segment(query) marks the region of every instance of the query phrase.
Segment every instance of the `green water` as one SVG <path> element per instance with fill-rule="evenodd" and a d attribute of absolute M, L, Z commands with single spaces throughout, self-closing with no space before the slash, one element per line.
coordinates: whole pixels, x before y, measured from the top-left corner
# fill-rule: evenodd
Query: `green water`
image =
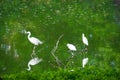
<path fill-rule="evenodd" d="M 55 55 L 65 64 L 66 59 L 71 55 L 68 51 L 68 49 L 66 45 L 67 43 L 71 43 L 75 45 L 78 51 L 83 49 L 84 47 L 83 43 L 82 42 L 82 33 L 84 33 L 88 40 L 89 44 L 87 54 L 82 54 L 78 55 L 74 60 L 73 58 L 74 64 L 72 67 L 78 68 L 82 66 L 81 64 L 83 57 L 88 57 L 89 61 L 87 66 L 93 66 L 103 68 L 113 67 L 112 68 L 120 67 L 119 63 L 120 59 L 119 60 L 120 56 L 119 54 L 120 50 L 120 18 L 118 6 L 115 6 L 115 5 L 112 0 L 69 0 L 71 1 L 65 0 L 11 0 L 1 0 L 0 3 L 0 58 L 0 75 L 6 74 L 9 73 L 13 73 L 22 71 L 26 71 L 28 62 L 31 58 L 31 54 L 33 49 L 33 45 L 29 42 L 27 38 L 27 34 L 24 33 L 25 30 L 31 32 L 31 36 L 33 36 L 43 41 L 42 45 L 37 46 L 36 50 L 36 54 L 38 57 L 43 59 L 44 60 L 40 63 L 34 66 L 32 66 L 32 70 L 40 71 L 41 72 L 51 70 L 58 70 L 52 66 L 57 65 L 55 61 L 53 56 L 51 55 L 51 51 L 54 47 L 58 39 L 62 34 L 64 36 L 60 39 L 58 47 L 56 51 L 55 50 Z M 60 67 L 63 68 L 63 66 Z M 50 64 L 52 63 L 53 65 Z"/>

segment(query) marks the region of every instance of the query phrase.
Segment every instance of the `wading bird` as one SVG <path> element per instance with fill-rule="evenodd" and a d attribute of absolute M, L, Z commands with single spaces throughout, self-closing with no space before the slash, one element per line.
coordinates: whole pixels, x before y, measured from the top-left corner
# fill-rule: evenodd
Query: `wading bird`
<path fill-rule="evenodd" d="M 25 31 L 26 34 L 28 34 L 28 39 L 33 45 L 34 43 L 33 52 L 31 55 L 31 56 L 34 55 L 36 56 L 35 51 L 35 47 L 38 45 L 44 43 L 38 39 L 34 37 L 29 37 L 31 36 L 31 32 L 29 31 L 27 32 Z"/>
<path fill-rule="evenodd" d="M 67 45 L 68 49 L 72 51 L 76 51 L 77 49 L 76 48 L 73 44 L 69 44 L 69 42 Z"/>
<path fill-rule="evenodd" d="M 88 46 L 88 41 L 83 32 L 82 35 L 82 40 L 84 44 Z"/>
<path fill-rule="evenodd" d="M 82 66 L 84 69 L 85 66 L 88 62 L 88 58 L 84 58 L 82 61 Z"/>
<path fill-rule="evenodd" d="M 67 45 L 68 49 L 72 52 L 69 52 L 73 55 L 72 56 L 74 55 L 72 51 L 76 51 L 77 50 L 75 46 L 73 44 L 69 44 L 69 42 Z"/>
<path fill-rule="evenodd" d="M 35 65 L 42 61 L 42 59 L 40 59 L 38 57 L 31 59 L 28 63 L 28 69 L 26 70 L 30 71 L 31 70 L 31 66 L 29 65 Z"/>
<path fill-rule="evenodd" d="M 37 45 L 44 43 L 38 39 L 34 37 L 29 37 L 31 36 L 31 32 L 29 31 L 25 33 L 29 34 L 28 35 L 28 39 L 32 44 Z"/>

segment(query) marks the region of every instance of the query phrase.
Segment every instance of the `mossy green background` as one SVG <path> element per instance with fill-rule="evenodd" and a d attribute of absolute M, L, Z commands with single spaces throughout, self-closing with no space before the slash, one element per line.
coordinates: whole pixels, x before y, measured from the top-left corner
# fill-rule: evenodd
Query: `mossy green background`
<path fill-rule="evenodd" d="M 11 50 L 9 50 L 6 56 L 4 49 L 0 48 L 0 75 L 2 75 L 16 73 L 23 71 L 23 72 L 26 71 L 28 61 L 32 58 L 31 57 L 30 55 L 32 52 L 33 45 L 28 41 L 27 36 L 28 35 L 23 34 L 23 30 L 31 31 L 32 35 L 38 38 L 45 43 L 43 44 L 38 46 L 36 50 L 37 51 L 37 55 L 38 57 L 43 59 L 43 62 L 42 62 L 35 66 L 32 66 L 32 71 L 36 71 L 41 73 L 43 72 L 50 71 L 54 71 L 59 70 L 50 65 L 49 61 L 56 65 L 56 64 L 53 57 L 50 52 L 53 48 L 54 47 L 57 40 L 60 35 L 64 34 L 64 35 L 61 39 L 57 50 L 56 50 L 55 54 L 64 64 L 67 57 L 68 58 L 70 55 L 66 46 L 67 43 L 71 43 L 75 45 L 79 51 L 80 50 L 84 47 L 84 46 L 82 42 L 82 33 L 86 33 L 85 34 L 89 41 L 88 52 L 85 56 L 89 58 L 89 62 L 88 62 L 87 66 L 91 67 L 98 67 L 101 69 L 109 69 L 120 68 L 120 54 L 119 56 L 120 48 L 120 11 L 120 6 L 115 4 L 113 0 L 28 0 L 1 0 L 0 3 L 0 44 L 10 44 L 11 46 Z M 73 61 L 75 62 L 73 66 L 73 68 L 79 68 L 83 67 L 81 62 L 84 56 L 82 55 L 78 55 Z M 15 58 L 14 56 L 15 52 L 16 49 L 19 56 L 19 57 Z"/>

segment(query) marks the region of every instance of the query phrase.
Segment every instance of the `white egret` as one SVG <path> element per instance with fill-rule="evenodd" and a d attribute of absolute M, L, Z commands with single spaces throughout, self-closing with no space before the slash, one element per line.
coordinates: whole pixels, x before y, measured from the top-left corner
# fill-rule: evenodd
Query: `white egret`
<path fill-rule="evenodd" d="M 38 57 L 31 59 L 28 63 L 28 69 L 26 70 L 30 71 L 31 70 L 31 66 L 29 65 L 35 65 L 42 61 L 42 59 L 40 59 Z"/>
<path fill-rule="evenodd" d="M 82 61 L 82 66 L 84 69 L 85 66 L 88 62 L 88 58 L 84 58 Z"/>
<path fill-rule="evenodd" d="M 82 35 L 82 40 L 84 44 L 88 46 L 88 41 L 83 32 Z"/>
<path fill-rule="evenodd" d="M 28 39 L 32 44 L 37 45 L 44 43 L 38 39 L 34 37 L 29 37 L 31 36 L 31 32 L 29 31 L 25 33 L 29 34 L 28 35 Z"/>
<path fill-rule="evenodd" d="M 68 42 L 67 46 L 70 51 L 76 51 L 77 50 L 75 46 L 73 44 L 69 44 Z M 74 55 L 73 52 L 71 52 L 72 56 Z"/>
<path fill-rule="evenodd" d="M 69 44 L 68 42 L 67 47 L 70 49 L 68 50 L 75 51 L 77 50 L 75 46 L 73 44 Z"/>

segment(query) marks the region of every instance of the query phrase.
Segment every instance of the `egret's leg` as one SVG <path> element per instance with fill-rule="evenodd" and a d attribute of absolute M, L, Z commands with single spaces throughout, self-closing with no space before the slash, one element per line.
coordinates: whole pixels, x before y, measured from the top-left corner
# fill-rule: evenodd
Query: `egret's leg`
<path fill-rule="evenodd" d="M 67 51 L 72 55 L 74 55 L 73 51 L 69 50 Z"/>
<path fill-rule="evenodd" d="M 73 58 L 75 55 L 75 51 L 73 51 L 69 50 L 68 52 L 70 53 Z"/>
<path fill-rule="evenodd" d="M 34 45 L 32 54 L 31 55 L 32 58 L 36 57 L 35 48 L 37 47 Z"/>
<path fill-rule="evenodd" d="M 84 45 L 84 47 L 82 51 L 83 55 L 82 53 L 84 59 L 87 55 L 88 49 L 86 45 Z"/>
<path fill-rule="evenodd" d="M 88 51 L 88 48 L 87 47 L 84 49 L 85 53 L 89 52 Z"/>
<path fill-rule="evenodd" d="M 36 46 L 34 45 L 33 50 L 35 53 L 35 50 Z"/>
<path fill-rule="evenodd" d="M 32 60 L 34 58 L 32 53 L 31 56 Z"/>
<path fill-rule="evenodd" d="M 37 57 L 37 55 L 32 53 L 31 56 L 31 58 L 33 58 Z"/>
<path fill-rule="evenodd" d="M 31 58 L 33 58 L 37 57 L 36 53 L 32 53 L 31 56 Z"/>
<path fill-rule="evenodd" d="M 83 49 L 87 48 L 86 47 L 86 45 L 84 43 Z"/>
<path fill-rule="evenodd" d="M 71 52 L 71 55 L 74 56 L 74 54 L 75 53 Z"/>
<path fill-rule="evenodd" d="M 87 53 L 88 50 L 86 45 L 85 44 L 82 50 L 82 53 Z"/>

